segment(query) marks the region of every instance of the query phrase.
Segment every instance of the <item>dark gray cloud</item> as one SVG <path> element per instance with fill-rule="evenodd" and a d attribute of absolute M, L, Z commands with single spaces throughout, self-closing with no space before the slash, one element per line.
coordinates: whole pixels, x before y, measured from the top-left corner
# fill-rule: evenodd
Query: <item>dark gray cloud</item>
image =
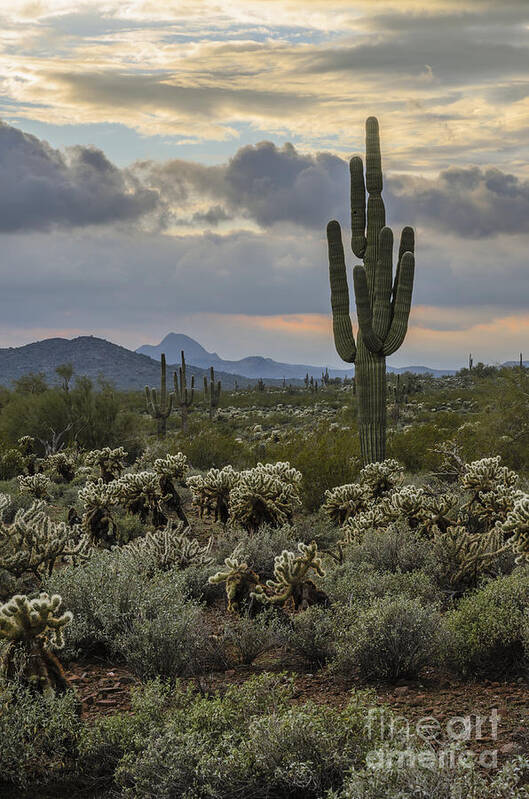
<path fill-rule="evenodd" d="M 398 221 L 408 219 L 410 224 L 423 223 L 435 228 L 448 231 L 465 238 L 485 238 L 501 234 L 516 234 L 529 232 L 529 182 L 495 168 L 483 169 L 476 167 L 460 168 L 454 167 L 441 172 L 437 179 L 429 181 L 408 176 L 393 176 L 388 183 L 392 197 L 391 203 Z"/>
<path fill-rule="evenodd" d="M 0 123 L 0 232 L 9 232 L 23 230 L 45 230 L 55 226 L 66 227 L 106 224 L 136 220 L 161 206 L 158 191 L 140 185 L 133 175 L 117 168 L 109 161 L 101 150 L 78 146 L 69 148 L 64 154 L 50 147 L 47 143 L 6 124 Z"/>
<path fill-rule="evenodd" d="M 195 215 L 195 221 L 204 224 L 214 224 L 234 213 L 249 217 L 265 228 L 285 222 L 323 231 L 328 219 L 337 218 L 348 226 L 349 191 L 347 162 L 326 152 L 313 155 L 302 154 L 289 143 L 280 148 L 270 142 L 262 142 L 257 145 L 242 147 L 226 165 L 213 167 L 177 161 L 154 165 L 142 163 L 139 173 L 148 185 L 155 185 L 169 203 L 183 203 L 198 196 L 213 198 L 218 202 L 209 213 Z M 389 223 L 421 225 L 440 230 L 447 230 L 465 238 L 484 238 L 506 233 L 513 234 L 529 232 L 529 182 L 495 168 L 484 169 L 472 166 L 450 168 L 441 172 L 434 180 L 407 175 L 390 175 L 386 177 L 384 195 L 387 203 Z"/>

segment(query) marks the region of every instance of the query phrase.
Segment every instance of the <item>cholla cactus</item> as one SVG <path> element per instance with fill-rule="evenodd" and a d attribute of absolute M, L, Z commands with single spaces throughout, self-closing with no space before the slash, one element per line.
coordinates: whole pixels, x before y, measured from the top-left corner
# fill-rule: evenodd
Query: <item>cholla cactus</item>
<path fill-rule="evenodd" d="M 427 499 L 424 489 L 412 485 L 405 486 L 384 499 L 381 504 L 381 512 L 387 515 L 388 519 L 396 520 L 400 517 L 406 519 L 412 529 L 422 526 L 423 522 L 428 519 L 429 513 L 427 505 Z"/>
<path fill-rule="evenodd" d="M 34 502 L 28 510 L 19 509 L 12 524 L 6 524 L 2 519 L 3 511 L 8 507 L 3 500 L 0 504 L 0 568 L 17 578 L 26 573 L 32 573 L 39 582 L 47 575 L 51 574 L 56 561 L 62 557 L 77 558 L 87 557 L 88 543 L 86 539 L 79 536 L 78 531 L 62 522 L 53 522 L 45 512 L 45 503 L 41 501 Z"/>
<path fill-rule="evenodd" d="M 368 501 L 368 497 L 365 486 L 355 483 L 336 487 L 333 489 L 325 491 L 325 499 L 322 509 L 327 513 L 334 523 L 342 525 L 350 518 L 365 510 Z"/>
<path fill-rule="evenodd" d="M 288 461 L 286 462 L 267 463 L 267 464 L 258 463 L 256 468 L 282 480 L 282 481 L 291 485 L 296 488 L 301 487 L 302 477 L 302 473 L 292 467 Z"/>
<path fill-rule="evenodd" d="M 481 492 L 489 492 L 493 491 L 500 486 L 513 487 L 517 484 L 518 480 L 516 473 L 504 466 L 500 466 L 501 460 L 499 456 L 474 461 L 468 464 L 460 480 L 462 487 L 470 491 L 476 496 Z"/>
<path fill-rule="evenodd" d="M 424 515 L 422 521 L 422 530 L 429 535 L 433 535 L 446 532 L 449 526 L 454 524 L 453 516 L 458 504 L 458 499 L 456 495 L 449 493 L 445 493 L 440 495 L 426 498 L 424 508 Z"/>
<path fill-rule="evenodd" d="M 57 482 L 62 482 L 69 483 L 75 478 L 75 461 L 64 452 L 60 452 L 49 456 L 45 460 L 44 465 L 46 469 L 51 471 L 53 479 Z"/>
<path fill-rule="evenodd" d="M 516 555 L 517 563 L 529 562 L 529 495 L 525 494 L 518 498 L 513 509 L 508 514 L 504 522 L 498 526 L 502 533 L 508 540 L 509 544 Z"/>
<path fill-rule="evenodd" d="M 185 476 L 188 470 L 187 456 L 180 452 L 175 455 L 168 455 L 164 458 L 159 458 L 154 461 L 154 471 L 158 476 L 158 480 L 161 493 L 165 498 L 165 501 L 168 508 L 175 511 L 179 519 L 188 527 L 188 521 L 182 505 L 182 501 L 177 489 L 177 482 L 185 486 Z"/>
<path fill-rule="evenodd" d="M 472 507 L 472 513 L 488 527 L 492 526 L 498 522 L 504 522 L 509 514 L 514 510 L 517 501 L 524 496 L 524 493 L 509 485 L 499 484 L 492 490 L 485 492 L 479 492 Z"/>
<path fill-rule="evenodd" d="M 154 471 L 160 476 L 165 476 L 177 481 L 182 485 L 185 485 L 185 478 L 189 468 L 187 456 L 181 452 L 174 455 L 169 454 L 163 458 L 157 458 L 154 462 Z"/>
<path fill-rule="evenodd" d="M 229 519 L 230 496 L 239 479 L 239 473 L 230 466 L 226 466 L 222 469 L 211 469 L 203 476 L 192 476 L 186 481 L 192 492 L 193 503 L 199 507 L 200 517 L 202 518 L 204 514 L 214 512 L 215 521 L 220 521 L 225 525 Z"/>
<path fill-rule="evenodd" d="M 145 537 L 139 538 L 124 546 L 120 552 L 121 556 L 137 567 L 139 572 L 146 574 L 173 569 L 183 569 L 193 566 L 206 566 L 211 565 L 213 561 L 209 553 L 212 545 L 212 538 L 206 546 L 202 546 L 198 540 L 187 536 L 183 523 L 179 523 L 176 528 L 170 521 L 164 529 L 147 533 Z"/>
<path fill-rule="evenodd" d="M 391 491 L 399 484 L 402 478 L 403 467 L 394 459 L 386 459 L 386 461 L 371 463 L 364 467 L 360 472 L 360 481 L 369 491 L 371 497 L 377 499 L 388 494 Z"/>
<path fill-rule="evenodd" d="M 85 457 L 85 463 L 90 466 L 99 466 L 101 473 L 101 477 L 104 483 L 109 483 L 119 477 L 125 467 L 125 461 L 127 454 L 123 447 L 112 449 L 108 446 L 100 450 L 93 450 L 87 453 Z"/>
<path fill-rule="evenodd" d="M 275 558 L 274 574 L 275 580 L 267 580 L 266 588 L 273 593 L 267 593 L 265 587 L 261 585 L 256 587 L 254 595 L 259 601 L 270 604 L 285 604 L 291 597 L 295 610 L 303 609 L 313 604 L 326 604 L 328 600 L 325 594 L 317 589 L 315 585 L 311 580 L 307 579 L 307 575 L 312 571 L 321 577 L 326 576 L 318 552 L 317 545 L 314 541 L 308 545 L 302 543 L 298 544 L 299 555 L 285 550 Z"/>
<path fill-rule="evenodd" d="M 18 452 L 22 454 L 25 467 L 28 474 L 31 475 L 35 474 L 38 470 L 38 460 L 35 445 L 36 442 L 34 437 L 30 436 L 22 436 L 17 443 Z"/>
<path fill-rule="evenodd" d="M 82 528 L 89 537 L 90 541 L 95 544 L 101 544 L 108 546 L 115 544 L 117 540 L 117 526 L 112 514 L 112 508 L 120 501 L 115 481 L 105 484 L 100 477 L 97 482 L 89 483 L 78 492 L 79 501 L 83 504 L 84 512 L 82 518 Z"/>
<path fill-rule="evenodd" d="M 295 509 L 301 505 L 298 487 L 271 473 L 270 469 L 260 465 L 255 468 L 241 472 L 238 480 L 230 495 L 230 515 L 232 520 L 239 523 L 250 532 L 255 532 L 261 524 L 268 523 L 273 526 L 278 526 L 292 520 Z"/>
<path fill-rule="evenodd" d="M 162 494 L 158 480 L 158 475 L 154 472 L 145 471 L 134 474 L 130 473 L 123 475 L 113 483 L 119 502 L 128 512 L 139 515 L 142 522 L 146 523 L 150 513 L 154 527 L 161 527 L 167 523 L 167 517 L 164 512 L 163 505 L 167 497 Z"/>
<path fill-rule="evenodd" d="M 16 595 L 7 603 L 0 607 L 0 637 L 7 641 L 8 645 L 2 656 L 1 669 L 3 676 L 8 679 L 21 678 L 31 687 L 43 693 L 62 693 L 69 687 L 61 665 L 51 650 L 61 648 L 63 644 L 63 632 L 65 627 L 72 619 L 72 614 L 68 612 L 58 615 L 62 600 L 59 595 L 50 596 L 46 593 L 41 593 L 38 598 L 30 600 L 26 595 Z M 17 668 L 18 660 L 22 660 L 21 667 Z"/>
<path fill-rule="evenodd" d="M 27 493 L 37 499 L 49 499 L 49 489 L 51 485 L 51 479 L 47 476 L 41 473 L 32 475 L 18 477 L 19 487 L 21 493 Z"/>
<path fill-rule="evenodd" d="M 354 517 L 348 518 L 342 527 L 342 540 L 338 542 L 342 546 L 361 543 L 366 533 L 372 530 L 377 530 L 390 524 L 391 520 L 380 506 L 375 505 L 368 508 Z"/>
<path fill-rule="evenodd" d="M 461 524 L 449 526 L 445 533 L 439 533 L 435 538 L 435 545 L 441 560 L 444 578 L 452 589 L 459 591 L 476 586 L 480 577 L 490 573 L 492 563 L 504 549 L 504 543 L 501 529 L 497 526 L 487 533 L 471 533 Z"/>
<path fill-rule="evenodd" d="M 246 562 L 241 562 L 233 555 L 224 560 L 225 567 L 224 569 L 209 577 L 209 583 L 214 584 L 219 584 L 224 582 L 226 584 L 227 608 L 229 612 L 238 612 L 245 606 L 252 609 L 252 596 L 257 587 L 260 585 L 260 579 L 258 574 L 251 570 Z"/>

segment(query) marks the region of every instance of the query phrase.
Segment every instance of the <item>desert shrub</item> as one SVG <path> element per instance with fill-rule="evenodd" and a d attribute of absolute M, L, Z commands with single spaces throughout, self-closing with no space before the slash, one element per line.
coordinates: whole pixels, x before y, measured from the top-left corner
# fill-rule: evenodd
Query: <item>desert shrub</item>
<path fill-rule="evenodd" d="M 359 563 L 347 561 L 345 563 L 328 570 L 327 574 L 322 582 L 322 586 L 332 602 L 356 608 L 368 606 L 373 600 L 388 596 L 402 595 L 411 599 L 416 598 L 424 605 L 441 601 L 441 593 L 430 576 L 422 571 L 397 572 L 381 571 L 368 561 Z"/>
<path fill-rule="evenodd" d="M 224 625 L 222 633 L 222 642 L 226 652 L 226 657 L 236 663 L 250 664 L 261 654 L 282 644 L 284 634 L 284 627 L 275 609 L 267 609 L 253 618 L 247 613 L 231 617 Z"/>
<path fill-rule="evenodd" d="M 18 449 L 13 448 L 3 451 L 0 455 L 0 480 L 10 480 L 25 473 L 25 461 L 23 456 Z"/>
<path fill-rule="evenodd" d="M 274 676 L 266 674 L 229 689 L 224 696 L 205 699 L 184 696 L 174 697 L 177 707 L 169 713 L 164 729 L 155 731 L 123 758 L 117 772 L 117 779 L 125 797 L 140 799 L 157 796 L 220 796 L 230 799 L 240 796 L 267 796 L 279 799 L 318 799 L 329 789 L 340 788 L 348 771 L 361 765 L 372 742 L 367 739 L 364 732 L 366 701 L 362 696 L 355 697 L 345 710 L 306 704 L 294 707 L 287 705 L 292 688 L 282 675 Z"/>
<path fill-rule="evenodd" d="M 177 676 L 187 676 L 199 673 L 208 668 L 219 668 L 225 665 L 221 646 L 215 644 L 211 628 L 198 605 L 168 591 L 164 582 L 150 587 L 148 595 L 137 610 L 134 617 L 117 637 L 114 649 L 140 678 L 151 679 L 159 676 L 163 679 L 173 679 Z"/>
<path fill-rule="evenodd" d="M 518 569 L 513 574 L 497 578 L 489 582 L 479 589 L 463 597 L 456 608 L 445 617 L 445 625 L 449 635 L 449 663 L 465 676 L 502 674 L 524 666 L 525 611 L 529 603 L 529 569 Z"/>
<path fill-rule="evenodd" d="M 63 607 L 73 613 L 73 621 L 69 626 L 62 655 L 64 659 L 93 654 L 109 654 L 113 649 L 117 637 L 121 631 L 124 624 L 130 623 L 134 616 L 134 609 L 147 591 L 147 585 L 133 568 L 120 563 L 115 553 L 108 551 L 96 552 L 84 565 L 68 566 L 55 572 L 46 583 L 46 589 L 51 593 L 59 593 L 63 598 Z"/>
<path fill-rule="evenodd" d="M 304 436 L 297 436 L 289 442 L 271 446 L 267 455 L 273 459 L 289 461 L 293 467 L 299 470 L 303 475 L 302 490 L 302 498 L 305 509 L 312 512 L 318 509 L 322 504 L 326 490 L 351 482 L 358 473 L 358 467 L 356 459 L 359 454 L 359 444 L 357 434 L 352 430 L 330 431 L 328 425 L 321 425 L 309 434 Z"/>
<path fill-rule="evenodd" d="M 183 597 L 188 599 L 200 601 L 210 605 L 224 597 L 224 586 L 221 584 L 215 584 L 209 583 L 209 577 L 219 569 L 214 566 L 190 566 L 184 570 L 176 573 L 173 577 L 174 582 L 178 585 Z"/>
<path fill-rule="evenodd" d="M 375 757 L 372 767 L 351 774 L 341 791 L 328 793 L 327 799 L 406 799 L 460 799 L 464 797 L 471 799 L 528 799 L 527 782 L 529 774 L 529 760 L 524 757 L 518 757 L 506 764 L 491 778 L 465 760 L 460 761 L 456 758 L 454 767 L 448 764 L 443 767 L 431 767 L 426 758 L 430 755 L 430 762 L 437 764 L 439 761 L 433 750 L 425 749 L 423 744 L 418 747 L 418 757 L 414 758 L 412 749 L 408 751 L 407 761 L 403 766 L 394 758 L 391 762 L 391 750 L 384 759 L 384 767 L 380 767 Z"/>
<path fill-rule="evenodd" d="M 409 430 L 394 432 L 388 437 L 388 457 L 394 458 L 404 465 L 408 471 L 414 472 L 433 469 L 437 462 L 437 457 L 432 450 L 439 442 L 452 436 L 453 426 L 441 432 L 438 423 L 426 423 L 413 425 Z"/>
<path fill-rule="evenodd" d="M 323 667 L 335 653 L 336 625 L 336 619 L 333 611 L 317 606 L 308 607 L 303 613 L 296 614 L 292 619 L 291 625 L 286 634 L 286 642 L 289 649 L 295 654 L 303 658 L 310 666 Z"/>
<path fill-rule="evenodd" d="M 422 570 L 429 572 L 435 571 L 437 562 L 431 543 L 415 531 L 411 530 L 406 522 L 397 522 L 389 525 L 383 530 L 374 530 L 366 532 L 360 544 L 355 544 L 347 549 L 347 559 L 356 562 L 368 562 L 381 571 L 404 572 Z"/>
<path fill-rule="evenodd" d="M 205 470 L 212 468 L 220 468 L 229 465 L 239 468 L 249 465 L 250 460 L 244 445 L 236 440 L 233 434 L 219 429 L 214 425 L 204 423 L 194 435 L 182 439 L 179 443 L 179 448 L 187 457 L 190 464 L 196 469 Z"/>
<path fill-rule="evenodd" d="M 435 606 L 421 604 L 419 600 L 401 596 L 388 596 L 376 600 L 356 614 L 351 625 L 338 631 L 337 654 L 333 665 L 342 673 L 351 674 L 356 668 L 364 678 L 394 681 L 399 679 L 416 677 L 424 666 L 437 660 L 440 643 L 440 614 Z"/>
<path fill-rule="evenodd" d="M 78 713 L 78 701 L 72 691 L 60 697 L 40 695 L 16 685 L 1 683 L 0 688 L 0 739 L 2 743 L 0 750 L 0 794 L 6 796 L 1 789 L 10 786 L 23 790 L 33 786 L 42 788 L 47 784 L 60 782 L 66 769 L 74 767 L 81 724 Z"/>
<path fill-rule="evenodd" d="M 200 608 L 185 596 L 179 581 L 171 571 L 156 574 L 152 579 L 140 574 L 134 565 L 121 558 L 119 552 L 102 551 L 94 554 L 87 563 L 77 567 L 66 567 L 55 573 L 48 582 L 49 590 L 60 593 L 63 598 L 63 607 L 73 612 L 73 621 L 69 626 L 63 653 L 64 658 L 95 654 L 117 657 L 125 660 L 142 676 L 164 675 L 169 678 L 182 673 L 194 673 L 215 660 L 216 654 L 210 638 L 210 629 Z"/>

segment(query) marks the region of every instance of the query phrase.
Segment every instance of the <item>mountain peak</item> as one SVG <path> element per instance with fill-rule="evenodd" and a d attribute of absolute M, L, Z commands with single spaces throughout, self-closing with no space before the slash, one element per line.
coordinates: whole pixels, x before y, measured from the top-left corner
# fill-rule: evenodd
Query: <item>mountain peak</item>
<path fill-rule="evenodd" d="M 195 340 L 185 334 L 169 332 L 158 345 L 144 345 L 135 350 L 139 354 L 143 354 L 156 360 L 160 360 L 162 352 L 166 355 L 166 358 L 169 363 L 176 363 L 180 361 L 181 353 L 183 349 L 187 362 L 199 365 L 206 361 L 212 366 L 221 359 L 216 353 L 210 353 Z"/>

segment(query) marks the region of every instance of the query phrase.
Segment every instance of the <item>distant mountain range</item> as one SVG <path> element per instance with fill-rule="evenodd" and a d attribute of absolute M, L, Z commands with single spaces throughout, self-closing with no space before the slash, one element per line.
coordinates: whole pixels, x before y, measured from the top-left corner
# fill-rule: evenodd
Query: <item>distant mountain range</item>
<path fill-rule="evenodd" d="M 284 379 L 295 386 L 301 384 L 307 373 L 315 379 L 320 379 L 324 366 L 284 363 L 260 356 L 251 356 L 235 361 L 223 359 L 216 353 L 210 353 L 194 339 L 182 334 L 169 333 L 158 346 L 144 345 L 135 352 L 97 337 L 83 336 L 72 339 L 52 338 L 19 347 L 0 349 L 0 385 L 10 386 L 14 380 L 31 372 L 43 372 L 50 385 L 60 381 L 54 370 L 61 364 L 72 363 L 75 376 L 85 375 L 95 380 L 101 375 L 120 389 L 143 389 L 145 385 L 159 386 L 159 361 L 161 353 L 165 352 L 172 386 L 172 373 L 179 367 L 181 349 L 185 352 L 189 378 L 194 375 L 197 388 L 201 389 L 203 376 L 213 365 L 216 375 L 227 389 L 233 388 L 236 381 L 240 387 L 252 385 L 261 377 L 268 385 L 281 385 Z M 418 374 L 429 373 L 436 377 L 455 374 L 456 370 L 431 369 L 425 366 L 413 366 L 397 368 L 388 366 L 388 371 L 396 373 L 412 372 Z M 347 369 L 328 368 L 330 377 L 342 377 L 354 375 L 354 367 Z M 516 366 L 518 361 L 510 361 L 505 365 Z"/>
<path fill-rule="evenodd" d="M 13 381 L 31 372 L 44 374 L 49 384 L 57 383 L 59 379 L 55 372 L 56 367 L 65 363 L 71 363 L 74 368 L 74 377 L 84 375 L 94 380 L 101 376 L 109 380 L 119 389 L 143 389 L 145 385 L 158 386 L 160 381 L 160 363 L 145 355 L 139 354 L 100 338 L 89 336 L 83 336 L 73 339 L 53 338 L 29 344 L 21 347 L 0 349 L 0 385 L 10 386 Z M 220 379 L 225 388 L 233 388 L 236 380 L 241 387 L 255 382 L 244 377 L 230 374 L 215 368 L 215 376 Z M 204 368 L 188 365 L 188 382 L 194 374 L 197 388 L 201 389 L 203 376 L 207 373 Z M 178 369 L 178 364 L 172 365 L 168 357 L 168 378 L 172 381 L 172 372 Z"/>
<path fill-rule="evenodd" d="M 143 345 L 135 351 L 158 361 L 164 352 L 168 361 L 176 362 L 180 360 L 180 354 L 183 349 L 187 362 L 204 369 L 212 365 L 217 369 L 255 379 L 303 380 L 307 373 L 315 379 L 320 379 L 325 367 L 302 364 L 294 364 L 284 363 L 260 356 L 251 356 L 235 361 L 222 359 L 217 353 L 210 353 L 195 340 L 184 334 L 170 333 L 157 345 Z M 421 366 L 413 366 L 398 368 L 387 366 L 389 372 L 402 373 L 408 371 L 418 374 L 429 373 L 436 377 L 455 374 L 456 370 L 442 370 Z M 354 373 L 354 367 L 347 369 L 328 369 L 330 377 L 351 377 Z"/>

